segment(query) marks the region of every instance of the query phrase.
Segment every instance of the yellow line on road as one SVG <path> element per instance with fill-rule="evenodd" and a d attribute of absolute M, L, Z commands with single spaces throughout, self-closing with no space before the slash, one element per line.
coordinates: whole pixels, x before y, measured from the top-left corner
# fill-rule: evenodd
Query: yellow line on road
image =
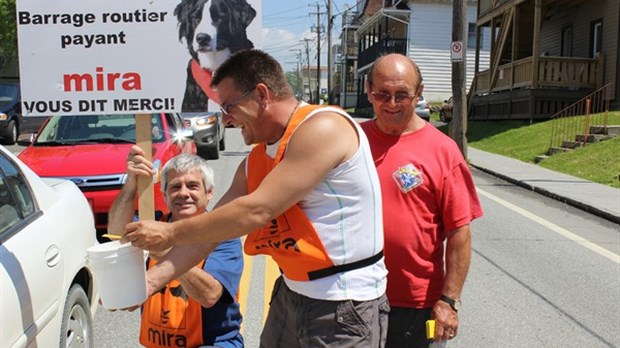
<path fill-rule="evenodd" d="M 247 306 L 252 270 L 253 265 L 253 261 L 252 257 L 247 255 L 248 254 L 243 253 L 244 267 L 240 282 L 238 293 L 238 299 L 242 315 L 245 316 L 246 311 L 248 307 Z M 244 333 L 244 325 L 241 325 L 241 330 L 242 336 Z M 242 243 L 246 242 L 245 241 L 245 237 L 242 237 Z"/>
<path fill-rule="evenodd" d="M 275 280 L 280 276 L 280 272 L 277 265 L 269 255 L 265 259 L 265 267 L 264 290 L 264 295 L 263 320 L 263 324 L 265 323 L 269 308 L 269 304 Z"/>

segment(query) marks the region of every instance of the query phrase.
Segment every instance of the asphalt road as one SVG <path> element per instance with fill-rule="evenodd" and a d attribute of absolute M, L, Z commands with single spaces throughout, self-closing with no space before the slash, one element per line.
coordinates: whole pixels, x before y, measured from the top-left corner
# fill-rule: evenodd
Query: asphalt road
<path fill-rule="evenodd" d="M 460 313 L 459 335 L 451 342 L 450 347 L 563 347 L 620 347 L 620 264 L 620 226 L 475 170 L 474 178 L 486 216 L 473 223 L 473 248 L 472 263 L 463 294 L 463 307 Z M 247 258 L 241 286 L 241 303 L 244 316 L 243 331 L 247 347 L 258 347 L 258 341 L 273 280 L 278 270 L 262 257 Z M 100 308 L 95 318 L 95 347 L 137 347 L 139 318 L 137 313 L 113 312 Z M 216 173 L 216 199 L 220 196 L 228 185 L 237 166 L 249 149 L 243 144 L 238 130 L 227 129 L 227 148 L 219 160 L 210 162 Z"/>

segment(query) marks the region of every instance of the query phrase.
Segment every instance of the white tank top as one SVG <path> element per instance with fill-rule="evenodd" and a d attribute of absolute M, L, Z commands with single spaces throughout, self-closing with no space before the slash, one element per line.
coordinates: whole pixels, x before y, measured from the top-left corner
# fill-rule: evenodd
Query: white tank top
<path fill-rule="evenodd" d="M 334 265 L 346 264 L 373 256 L 383 250 L 383 230 L 381 193 L 379 181 L 367 138 L 356 121 L 339 108 L 327 107 L 318 109 L 310 114 L 302 123 L 318 113 L 329 111 L 337 113 L 345 117 L 355 126 L 360 144 L 359 149 L 351 158 L 330 171 L 327 175 L 299 204 L 302 209 L 313 225 L 322 241 Z M 311 281 L 296 281 L 283 277 L 290 290 L 311 298 L 336 301 L 347 300 L 365 301 L 375 299 L 382 295 L 386 291 L 387 273 L 383 259 L 373 265 Z M 274 159 L 280 142 L 267 146 L 267 154 Z"/>

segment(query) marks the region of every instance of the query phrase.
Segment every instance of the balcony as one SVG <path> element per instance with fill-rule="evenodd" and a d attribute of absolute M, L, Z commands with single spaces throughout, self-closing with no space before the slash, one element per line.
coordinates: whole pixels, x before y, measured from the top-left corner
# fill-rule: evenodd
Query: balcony
<path fill-rule="evenodd" d="M 400 53 L 407 56 L 407 50 L 408 44 L 407 39 L 384 39 L 377 42 L 364 50 L 360 50 L 358 58 L 358 67 L 363 67 L 373 62 L 380 56 L 387 53 Z"/>
<path fill-rule="evenodd" d="M 537 72 L 534 68 L 533 57 L 529 57 L 507 64 L 499 66 L 497 70 L 496 76 L 492 76 L 489 69 L 476 74 L 476 94 L 484 94 L 524 88 L 570 88 L 595 89 L 601 87 L 603 83 L 603 56 L 594 59 L 566 57 L 539 57 Z"/>
<path fill-rule="evenodd" d="M 536 64 L 532 56 L 511 63 L 500 65 L 497 69 L 482 71 L 476 74 L 473 88 L 475 92 L 471 99 L 469 114 L 469 119 L 546 119 L 603 85 L 603 75 L 604 55 L 594 58 L 558 57 L 539 57 Z"/>

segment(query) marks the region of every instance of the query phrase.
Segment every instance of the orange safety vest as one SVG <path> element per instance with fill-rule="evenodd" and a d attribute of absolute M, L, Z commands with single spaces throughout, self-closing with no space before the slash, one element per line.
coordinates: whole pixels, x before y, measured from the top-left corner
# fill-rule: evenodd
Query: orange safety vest
<path fill-rule="evenodd" d="M 184 347 L 197 347 L 203 344 L 202 326 L 202 308 L 201 304 L 189 297 L 182 288 L 179 280 L 173 280 L 157 293 L 148 298 L 142 307 L 140 331 L 140 342 L 143 346 L 155 348 Z M 155 265 L 156 261 L 151 259 L 148 263 L 149 268 Z M 205 263 L 204 259 L 198 266 L 202 268 Z"/>
<path fill-rule="evenodd" d="M 269 225 L 251 232 L 246 238 L 244 245 L 245 254 L 251 255 L 264 254 L 271 255 L 287 278 L 297 281 L 305 281 L 322 278 L 333 274 L 363 267 L 374 263 L 381 259 L 382 252 L 371 257 L 348 264 L 335 266 L 329 256 L 317 232 L 314 227 L 298 204 L 295 204 L 281 215 L 273 219 Z M 255 191 L 267 174 L 282 160 L 286 147 L 291 136 L 300 123 L 311 113 L 323 106 L 313 105 L 305 105 L 297 110 L 291 118 L 282 138 L 274 160 L 266 154 L 266 144 L 260 144 L 254 147 L 248 156 L 247 185 L 249 193 Z"/>

